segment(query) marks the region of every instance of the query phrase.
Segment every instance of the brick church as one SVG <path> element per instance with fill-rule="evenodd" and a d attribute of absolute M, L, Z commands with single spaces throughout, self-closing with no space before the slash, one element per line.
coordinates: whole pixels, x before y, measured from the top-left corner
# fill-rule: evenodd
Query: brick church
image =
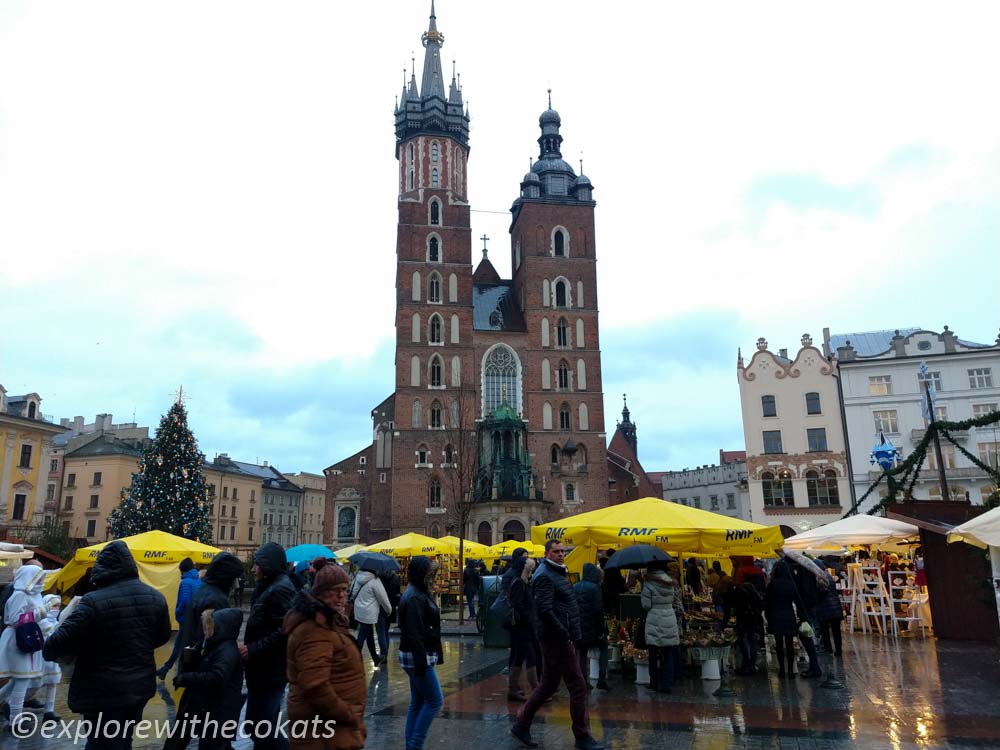
<path fill-rule="evenodd" d="M 373 440 L 363 450 L 327 468 L 327 503 L 324 538 L 335 543 L 372 542 L 412 530 L 434 536 L 457 534 L 488 544 L 526 537 L 532 525 L 651 493 L 652 488 L 635 455 L 635 427 L 625 409 L 610 456 L 606 444 L 598 312 L 593 184 L 561 158 L 561 118 L 551 107 L 540 115 L 539 155 L 522 181 L 511 209 L 511 279 L 502 279 L 483 250 L 474 270 L 469 195 L 469 115 L 454 76 L 447 84 L 440 65 L 444 35 L 438 31 L 432 4 L 429 27 L 422 37 L 425 54 L 419 82 L 414 72 L 395 109 L 398 192 L 394 392 L 372 410 Z M 467 527 L 461 530 L 455 497 L 471 498 Z"/>

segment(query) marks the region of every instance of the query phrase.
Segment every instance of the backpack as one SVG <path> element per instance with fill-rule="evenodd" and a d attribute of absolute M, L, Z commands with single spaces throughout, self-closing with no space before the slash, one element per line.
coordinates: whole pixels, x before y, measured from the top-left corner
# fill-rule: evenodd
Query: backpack
<path fill-rule="evenodd" d="M 42 650 L 44 643 L 44 638 L 39 625 L 35 621 L 33 612 L 27 612 L 19 616 L 18 622 L 16 626 L 15 637 L 16 644 L 19 650 L 25 653 L 35 653 Z"/>

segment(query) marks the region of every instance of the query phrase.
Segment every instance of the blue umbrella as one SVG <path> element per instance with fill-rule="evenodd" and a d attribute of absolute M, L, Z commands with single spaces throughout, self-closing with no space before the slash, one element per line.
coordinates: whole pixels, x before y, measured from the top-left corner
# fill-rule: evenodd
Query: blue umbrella
<path fill-rule="evenodd" d="M 332 559 L 336 558 L 335 553 L 325 546 L 317 544 L 302 544 L 290 548 L 286 550 L 286 560 L 293 562 L 311 561 L 317 558 Z"/>

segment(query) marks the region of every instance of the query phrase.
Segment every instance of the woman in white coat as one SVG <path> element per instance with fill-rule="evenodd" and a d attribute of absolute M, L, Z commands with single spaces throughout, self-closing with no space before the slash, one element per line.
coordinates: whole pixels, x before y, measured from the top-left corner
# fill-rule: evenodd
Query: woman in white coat
<path fill-rule="evenodd" d="M 353 604 L 353 614 L 359 625 L 356 641 L 360 650 L 366 642 L 375 666 L 386 664 L 387 654 L 377 654 L 375 639 L 375 626 L 378 622 L 380 610 L 390 615 L 392 608 L 387 593 L 381 581 L 374 573 L 367 571 L 360 571 L 356 576 L 350 590 L 350 598 Z"/>
<path fill-rule="evenodd" d="M 11 721 L 15 723 L 22 712 L 26 692 L 31 687 L 40 684 L 45 665 L 41 651 L 29 653 L 22 651 L 18 646 L 16 640 L 17 627 L 23 616 L 30 614 L 34 622 L 40 625 L 46 614 L 41 595 L 46 573 L 42 568 L 34 565 L 24 565 L 16 571 L 13 582 L 13 592 L 7 601 L 4 610 L 4 629 L 0 639 L 0 678 L 10 678 L 8 683 L 0 690 L 0 702 L 7 702 Z"/>

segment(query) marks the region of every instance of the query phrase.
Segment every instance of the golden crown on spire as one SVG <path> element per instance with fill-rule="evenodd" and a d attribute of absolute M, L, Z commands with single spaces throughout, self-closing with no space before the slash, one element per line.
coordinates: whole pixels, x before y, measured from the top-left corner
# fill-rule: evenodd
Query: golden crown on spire
<path fill-rule="evenodd" d="M 424 47 L 426 47 L 428 43 L 433 42 L 443 45 L 445 38 L 443 33 L 434 30 L 430 31 L 424 32 L 421 38 Z"/>

